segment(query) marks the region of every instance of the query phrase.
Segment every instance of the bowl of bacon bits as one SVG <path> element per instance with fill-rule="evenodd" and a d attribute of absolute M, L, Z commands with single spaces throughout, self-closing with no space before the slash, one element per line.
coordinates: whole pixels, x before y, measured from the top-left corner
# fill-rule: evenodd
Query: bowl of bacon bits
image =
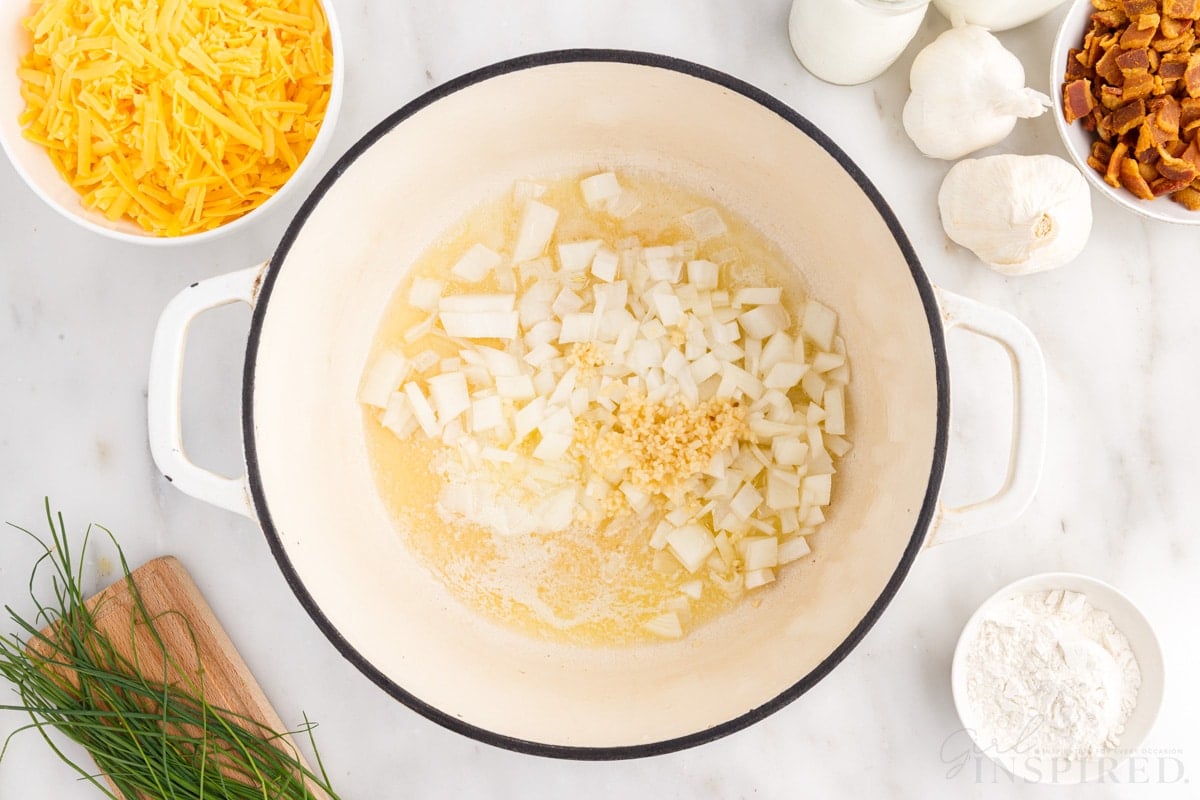
<path fill-rule="evenodd" d="M 1200 0 L 1077 0 L 1066 15 L 1055 42 L 1051 68 L 1057 127 L 1071 155 L 1094 186 L 1112 200 L 1150 219 L 1185 224 L 1200 224 Z"/>
<path fill-rule="evenodd" d="M 35 193 L 67 218 L 112 238 L 148 245 L 203 241 L 246 225 L 314 172 L 330 138 L 343 90 L 342 46 L 332 9 L 317 0 L 225 0 L 218 2 L 173 2 L 169 0 L 0 0 L 0 142 L 20 175 Z"/>

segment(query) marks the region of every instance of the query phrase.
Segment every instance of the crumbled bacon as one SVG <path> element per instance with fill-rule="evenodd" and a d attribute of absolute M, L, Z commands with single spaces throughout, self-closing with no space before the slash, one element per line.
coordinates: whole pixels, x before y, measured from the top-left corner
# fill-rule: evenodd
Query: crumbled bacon
<path fill-rule="evenodd" d="M 1091 0 L 1094 12 L 1079 48 L 1069 50 L 1062 87 L 1063 114 L 1068 123 L 1077 123 L 1096 136 L 1086 162 L 1113 187 L 1122 187 L 1144 200 L 1166 195 L 1190 210 L 1200 210 L 1200 42 L 1196 41 L 1200 18 L 1200 0 Z"/>

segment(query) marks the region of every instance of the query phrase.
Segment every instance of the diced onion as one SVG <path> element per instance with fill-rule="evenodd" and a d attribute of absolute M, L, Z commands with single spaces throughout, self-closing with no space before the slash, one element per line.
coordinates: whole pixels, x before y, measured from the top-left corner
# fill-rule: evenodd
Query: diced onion
<path fill-rule="evenodd" d="M 481 244 L 474 244 L 455 264 L 451 270 L 451 274 L 458 278 L 472 283 L 481 281 L 490 272 L 501 263 L 501 256 L 489 248 Z"/>
<path fill-rule="evenodd" d="M 526 201 L 519 227 L 519 232 L 512 256 L 514 263 L 520 263 L 542 256 L 553 234 L 560 214 L 557 210 L 534 200 Z"/>

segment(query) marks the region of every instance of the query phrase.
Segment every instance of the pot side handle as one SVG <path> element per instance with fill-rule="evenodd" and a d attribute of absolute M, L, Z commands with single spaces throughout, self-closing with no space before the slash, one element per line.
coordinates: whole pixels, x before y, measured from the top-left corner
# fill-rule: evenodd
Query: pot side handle
<path fill-rule="evenodd" d="M 939 502 L 937 517 L 926 544 L 932 546 L 1003 526 L 1015 521 L 1032 502 L 1040 481 L 1044 460 L 1047 429 L 1047 382 L 1044 358 L 1039 344 L 1029 329 L 1011 314 L 940 288 L 935 289 L 946 331 L 956 328 L 996 341 L 1007 352 L 1012 366 L 1013 399 L 1012 440 L 1006 478 L 996 495 L 959 507 L 950 508 Z"/>
<path fill-rule="evenodd" d="M 258 266 L 193 283 L 173 298 L 162 311 L 156 330 L 151 354 L 148 388 L 148 431 L 151 453 L 158 468 L 173 485 L 188 495 L 244 516 L 253 517 L 246 476 L 229 478 L 206 469 L 191 461 L 184 450 L 181 407 L 184 360 L 190 324 L 203 312 L 235 302 L 243 302 L 253 306 L 266 262 Z"/>

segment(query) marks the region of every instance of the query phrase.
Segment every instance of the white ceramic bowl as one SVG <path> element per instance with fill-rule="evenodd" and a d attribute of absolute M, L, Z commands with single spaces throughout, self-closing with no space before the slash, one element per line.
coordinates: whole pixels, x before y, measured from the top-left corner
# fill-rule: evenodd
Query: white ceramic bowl
<path fill-rule="evenodd" d="M 62 178 L 42 147 L 24 137 L 17 118 L 26 106 L 21 96 L 17 68 L 20 58 L 30 48 L 30 37 L 21 23 L 30 12 L 28 0 L 0 0 L 0 144 L 16 170 L 33 192 L 63 216 L 84 227 L 112 239 L 144 245 L 167 246 L 205 242 L 243 228 L 297 191 L 296 187 L 306 187 L 332 138 L 342 99 L 344 79 L 344 49 L 340 30 L 332 4 L 326 1 L 321 3 L 328 21 L 334 61 L 331 92 L 323 123 L 309 152 L 288 181 L 271 197 L 251 212 L 211 230 L 175 237 L 161 236 L 148 232 L 127 218 L 111 222 L 102 214 L 84 207 L 77 192 Z"/>
<path fill-rule="evenodd" d="M 1050 95 L 1054 101 L 1052 111 L 1057 129 L 1071 158 L 1097 192 L 1121 206 L 1141 216 L 1158 221 L 1189 225 L 1200 225 L 1200 211 L 1192 211 L 1164 196 L 1151 201 L 1141 200 L 1123 188 L 1118 189 L 1108 185 L 1096 171 L 1086 163 L 1095 136 L 1084 129 L 1078 122 L 1068 125 L 1063 115 L 1062 84 L 1070 48 L 1080 48 L 1093 8 L 1091 0 L 1074 0 L 1060 27 L 1052 49 L 1050 80 Z"/>
<path fill-rule="evenodd" d="M 1148 621 L 1128 597 L 1109 584 L 1081 574 L 1062 572 L 1051 572 L 1026 577 L 1004 587 L 987 599 L 969 619 L 959 638 L 952 663 L 951 680 L 954 703 L 963 726 L 974 738 L 980 727 L 967 696 L 967 654 L 981 624 L 1001 603 L 1016 596 L 1056 589 L 1064 589 L 1084 594 L 1092 606 L 1109 614 L 1118 630 L 1126 636 L 1138 662 L 1141 674 L 1141 682 L 1136 704 L 1128 719 L 1117 751 L 1105 755 L 1106 763 L 1096 758 L 1068 765 L 1063 759 L 996 753 L 988 741 L 974 740 L 977 747 L 1010 773 L 1031 782 L 1070 784 L 1096 779 L 1104 769 L 1114 769 L 1113 758 L 1119 765 L 1135 752 L 1152 728 L 1162 702 L 1164 686 L 1164 661 L 1159 643 Z"/>

